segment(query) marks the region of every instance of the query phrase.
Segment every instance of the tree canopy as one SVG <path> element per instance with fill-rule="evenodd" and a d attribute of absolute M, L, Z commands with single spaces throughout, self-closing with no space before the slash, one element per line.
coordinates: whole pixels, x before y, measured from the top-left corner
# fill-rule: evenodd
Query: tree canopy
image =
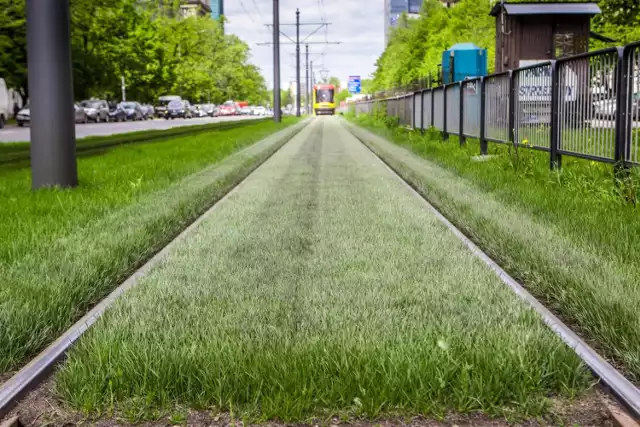
<path fill-rule="evenodd" d="M 179 0 L 157 0 L 71 0 L 71 32 L 74 90 L 76 99 L 98 97 L 113 100 L 121 98 L 121 75 L 125 77 L 127 98 L 151 103 L 163 94 L 178 94 L 194 102 L 211 101 L 217 103 L 230 99 L 241 99 L 257 104 L 268 100 L 266 84 L 257 67 L 248 63 L 249 47 L 236 36 L 223 34 L 221 23 L 208 17 L 181 18 L 178 12 Z M 28 97 L 25 0 L 0 0 L 0 76 L 7 80 L 8 86 L 18 89 L 24 98 Z"/>

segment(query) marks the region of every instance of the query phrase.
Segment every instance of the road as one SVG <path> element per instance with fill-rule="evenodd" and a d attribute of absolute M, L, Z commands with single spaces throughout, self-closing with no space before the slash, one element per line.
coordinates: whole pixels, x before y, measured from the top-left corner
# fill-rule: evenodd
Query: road
<path fill-rule="evenodd" d="M 232 117 L 201 118 L 169 120 L 159 119 L 146 121 L 111 123 L 100 123 L 76 124 L 76 136 L 78 139 L 90 136 L 101 136 L 147 130 L 163 130 L 175 127 L 219 122 L 233 120 L 247 120 L 259 118 L 254 116 L 230 116 Z M 30 140 L 30 130 L 28 126 L 22 128 L 15 126 L 9 126 L 0 130 L 0 143 L 15 142 L 22 142 Z"/>

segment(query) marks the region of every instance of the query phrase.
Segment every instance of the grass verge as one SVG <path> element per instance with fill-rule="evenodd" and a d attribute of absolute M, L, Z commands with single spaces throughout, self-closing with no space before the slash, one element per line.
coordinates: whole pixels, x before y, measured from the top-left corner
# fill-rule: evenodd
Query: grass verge
<path fill-rule="evenodd" d="M 309 421 L 309 417 L 337 415 L 373 418 L 393 414 L 443 415 L 448 410 L 520 417 L 535 416 L 547 411 L 548 396 L 572 396 L 586 389 L 591 378 L 576 356 L 480 261 L 379 162 L 334 119 L 317 120 L 254 173 L 232 197 L 220 205 L 168 258 L 114 305 L 74 347 L 56 379 L 57 394 L 75 408 L 94 414 L 118 414 L 132 421 L 169 416 L 176 407 L 228 412 L 246 420 Z"/>
<path fill-rule="evenodd" d="M 533 293 L 568 322 L 605 355 L 617 364 L 636 384 L 640 383 L 640 303 L 640 225 L 637 209 L 628 201 L 637 199 L 637 171 L 632 171 L 628 182 L 615 182 L 611 166 L 565 157 L 562 171 L 549 172 L 547 154 L 490 144 L 492 158 L 485 161 L 473 161 L 480 148 L 472 140 L 463 148 L 452 137 L 450 143 L 443 143 L 436 134 L 430 132 L 421 137 L 418 133 L 387 129 L 379 122 L 369 117 L 360 117 L 356 122 L 373 131 L 376 135 L 354 127 L 368 144 L 451 220 Z"/>
<path fill-rule="evenodd" d="M 104 136 L 92 136 L 76 140 L 76 149 L 79 155 L 96 152 L 103 152 L 109 148 L 132 143 L 164 141 L 179 136 L 194 136 L 200 133 L 209 132 L 216 130 L 222 130 L 245 126 L 252 123 L 245 120 L 235 120 L 233 121 L 225 121 L 207 124 L 199 124 L 188 126 L 180 126 L 167 129 L 138 131 Z M 20 166 L 28 166 L 30 157 L 30 142 L 16 142 L 14 143 L 4 143 L 0 144 L 0 164 L 15 163 L 20 163 Z M 268 119 L 263 119 L 259 121 L 264 121 Z"/>
<path fill-rule="evenodd" d="M 294 123 L 296 119 L 287 119 L 281 125 L 270 122 L 253 123 L 239 128 L 176 138 L 158 144 L 127 146 L 113 150 L 103 156 L 78 160 L 80 187 L 73 190 L 50 189 L 33 192 L 29 190 L 29 170 L 0 171 L 0 199 L 6 202 L 0 206 L 0 235 L 5 237 L 0 245 L 0 374 L 15 369 L 28 358 L 54 339 L 139 265 L 285 142 L 297 128 L 290 128 L 274 135 L 259 144 L 250 145 Z"/>

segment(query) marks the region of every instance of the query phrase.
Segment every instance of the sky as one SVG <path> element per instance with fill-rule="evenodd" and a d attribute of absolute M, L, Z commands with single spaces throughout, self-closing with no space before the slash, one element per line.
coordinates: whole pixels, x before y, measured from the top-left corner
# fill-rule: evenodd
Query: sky
<path fill-rule="evenodd" d="M 300 11 L 300 23 L 329 23 L 326 31 L 322 28 L 308 38 L 308 42 L 341 42 L 341 44 L 309 44 L 310 57 L 317 79 L 321 78 L 320 69 L 325 69 L 328 76 L 338 77 L 341 82 L 346 82 L 351 75 L 358 75 L 366 79 L 375 71 L 375 62 L 384 49 L 384 33 L 383 0 L 280 0 L 280 15 L 281 31 L 295 41 L 296 26 L 281 24 L 295 24 L 297 7 Z M 258 47 L 257 42 L 272 42 L 272 29 L 264 25 L 272 23 L 273 11 L 273 0 L 226 0 L 224 7 L 227 20 L 225 31 L 236 35 L 249 44 L 252 54 L 251 62 L 260 67 L 269 88 L 273 88 L 273 58 L 272 45 Z M 280 60 L 281 66 L 281 86 L 286 89 L 291 81 L 295 81 L 296 71 L 295 45 L 285 36 L 281 36 Z M 319 26 L 300 26 L 300 40 L 304 39 Z M 301 44 L 301 82 L 305 81 L 305 47 Z"/>

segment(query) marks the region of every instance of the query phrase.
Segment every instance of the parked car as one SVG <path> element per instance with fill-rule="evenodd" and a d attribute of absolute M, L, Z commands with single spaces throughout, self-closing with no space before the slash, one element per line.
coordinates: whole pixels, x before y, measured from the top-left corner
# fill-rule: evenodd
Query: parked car
<path fill-rule="evenodd" d="M 199 106 L 198 104 L 200 115 L 200 117 L 213 116 L 213 114 L 215 106 L 212 104 L 200 104 Z"/>
<path fill-rule="evenodd" d="M 155 116 L 155 110 L 153 106 L 146 104 L 141 105 L 143 116 L 145 120 L 149 119 L 153 119 Z"/>
<path fill-rule="evenodd" d="M 122 108 L 120 108 L 120 104 L 110 104 L 109 109 L 109 111 L 110 121 L 117 122 L 127 121 L 126 120 L 126 114 Z"/>
<path fill-rule="evenodd" d="M 194 110 L 193 115 L 196 117 L 201 117 L 199 118 L 206 117 L 208 115 L 204 107 L 206 106 L 199 104 L 197 104 L 192 107 L 194 107 L 193 110 Z"/>
<path fill-rule="evenodd" d="M 220 106 L 219 107 L 219 115 L 221 116 L 225 116 L 236 115 L 240 112 L 236 104 L 232 101 L 226 101 L 225 103 Z"/>
<path fill-rule="evenodd" d="M 596 118 L 615 120 L 615 117 L 617 109 L 616 102 L 617 102 L 615 97 L 608 97 L 604 96 L 593 102 L 593 112 Z M 631 104 L 631 114 L 633 117 L 637 117 L 640 110 L 640 92 L 633 93 Z"/>
<path fill-rule="evenodd" d="M 177 101 L 181 100 L 181 96 L 168 95 L 166 96 L 160 96 L 158 99 L 158 103 L 155 110 L 157 117 L 165 117 L 168 109 L 168 104 L 173 101 Z"/>
<path fill-rule="evenodd" d="M 78 104 L 74 104 L 75 118 L 75 122 L 78 123 L 88 123 L 89 119 L 83 107 Z"/>
<path fill-rule="evenodd" d="M 208 116 L 213 117 L 214 113 L 215 113 L 216 107 L 214 104 L 205 104 L 205 112 L 206 112 Z"/>
<path fill-rule="evenodd" d="M 265 107 L 261 106 L 260 106 L 253 108 L 252 114 L 256 116 L 263 116 L 267 115 L 267 111 Z"/>
<path fill-rule="evenodd" d="M 123 102 L 119 104 L 119 108 L 123 110 L 125 114 L 125 120 L 133 120 L 131 121 L 143 120 L 144 118 L 141 105 L 136 102 Z"/>
<path fill-rule="evenodd" d="M 84 110 L 89 120 L 97 123 L 101 121 L 107 122 L 110 120 L 109 113 L 109 108 L 107 102 L 103 100 L 85 100 L 80 103 L 80 105 Z"/>
<path fill-rule="evenodd" d="M 20 110 L 16 116 L 16 120 L 17 124 L 19 127 L 23 127 L 25 123 L 28 124 L 30 123 L 30 107 L 28 104 Z"/>
<path fill-rule="evenodd" d="M 185 100 L 174 100 L 169 103 L 167 107 L 167 111 L 165 115 L 165 119 L 170 119 L 181 118 L 185 119 L 193 117 L 193 113 L 189 102 Z"/>
<path fill-rule="evenodd" d="M 247 106 L 240 108 L 240 114 L 243 115 L 251 115 L 252 111 L 252 108 L 248 106 Z"/>

